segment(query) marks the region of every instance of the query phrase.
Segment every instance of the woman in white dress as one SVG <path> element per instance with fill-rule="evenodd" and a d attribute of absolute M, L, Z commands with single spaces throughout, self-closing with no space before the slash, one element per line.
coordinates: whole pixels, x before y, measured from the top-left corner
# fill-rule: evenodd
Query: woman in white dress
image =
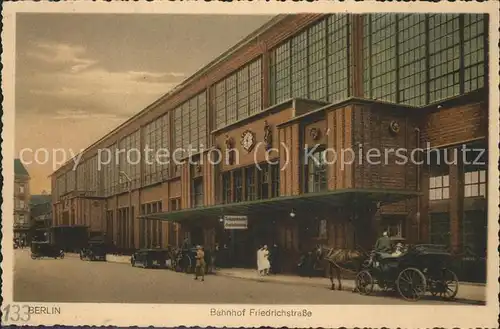
<path fill-rule="evenodd" d="M 269 273 L 270 267 L 271 267 L 269 259 L 269 251 L 267 247 L 267 245 L 264 245 L 261 252 L 261 259 L 260 264 L 261 262 L 262 271 L 263 275 L 268 275 Z"/>
<path fill-rule="evenodd" d="M 261 275 L 262 275 L 262 271 L 263 271 L 261 263 L 262 263 L 262 245 L 257 251 L 257 256 L 256 258 L 257 262 L 257 266 L 258 274 Z"/>

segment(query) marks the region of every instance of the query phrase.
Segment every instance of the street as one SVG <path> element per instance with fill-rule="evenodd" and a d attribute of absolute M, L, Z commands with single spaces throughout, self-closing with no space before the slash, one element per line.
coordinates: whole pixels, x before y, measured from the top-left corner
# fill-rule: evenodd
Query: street
<path fill-rule="evenodd" d="M 127 264 L 82 261 L 77 257 L 67 255 L 63 260 L 46 258 L 35 260 L 31 260 L 29 250 L 15 250 L 14 289 L 14 301 L 25 302 L 90 302 L 113 303 L 237 303 L 260 304 L 391 304 L 414 305 L 399 298 L 378 296 L 364 296 L 347 291 L 330 291 L 327 278 L 324 288 L 319 287 L 297 286 L 279 283 L 259 282 L 213 275 L 207 275 L 205 282 L 195 281 L 191 275 L 164 270 L 134 268 Z M 462 303 L 452 303 L 439 300 L 420 300 L 419 304 L 436 304 L 459 305 Z"/>

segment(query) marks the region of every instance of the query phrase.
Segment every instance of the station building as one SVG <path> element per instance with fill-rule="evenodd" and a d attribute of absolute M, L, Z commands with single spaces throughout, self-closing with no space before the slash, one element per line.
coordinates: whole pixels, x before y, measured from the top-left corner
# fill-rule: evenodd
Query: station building
<path fill-rule="evenodd" d="M 53 216 L 55 225 L 87 225 L 91 230 L 105 233 L 116 246 L 127 249 L 180 244 L 186 236 L 193 243 L 213 248 L 216 243 L 230 246 L 238 266 L 251 266 L 255 261 L 255 252 L 259 244 L 278 244 L 288 262 L 285 267 L 291 269 L 302 252 L 319 243 L 338 248 L 370 248 L 384 229 L 409 241 L 447 244 L 457 253 L 485 254 L 487 225 L 486 211 L 488 128 L 488 16 L 480 14 L 299 14 L 277 16 L 182 83 L 86 149 L 75 171 L 72 160 L 52 174 Z M 172 161 L 146 160 L 146 146 L 153 150 L 169 149 Z M 107 154 L 135 148 L 143 152 L 127 163 L 125 153 L 108 158 Z M 228 229 L 224 216 L 240 216 L 241 227 Z M 419 161 L 403 161 L 393 148 Z M 191 147 L 193 152 L 170 152 Z M 420 148 L 437 150 L 420 153 Z M 213 164 L 222 153 L 223 161 Z"/>

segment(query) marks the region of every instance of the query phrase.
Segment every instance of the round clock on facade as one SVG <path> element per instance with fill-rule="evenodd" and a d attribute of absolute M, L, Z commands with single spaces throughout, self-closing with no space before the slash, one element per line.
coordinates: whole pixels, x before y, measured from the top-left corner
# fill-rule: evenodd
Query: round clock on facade
<path fill-rule="evenodd" d="M 391 132 L 391 133 L 395 134 L 399 133 L 400 129 L 400 126 L 398 122 L 396 121 L 392 121 L 390 124 L 389 128 Z"/>
<path fill-rule="evenodd" d="M 249 152 L 251 151 L 255 144 L 255 137 L 254 133 L 249 130 L 247 130 L 243 132 L 241 136 L 241 144 L 246 151 Z"/>

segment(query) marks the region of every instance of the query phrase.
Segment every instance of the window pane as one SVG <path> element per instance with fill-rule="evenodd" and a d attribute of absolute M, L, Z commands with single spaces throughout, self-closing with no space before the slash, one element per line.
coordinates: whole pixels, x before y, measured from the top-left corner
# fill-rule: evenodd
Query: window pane
<path fill-rule="evenodd" d="M 443 187 L 445 187 L 449 186 L 449 175 L 445 175 L 444 177 L 443 175 Z"/>
<path fill-rule="evenodd" d="M 309 96 L 308 98 L 316 100 L 326 100 L 326 85 L 327 81 L 326 70 L 327 65 L 326 64 L 326 20 L 322 20 L 317 24 L 313 26 L 309 29 L 308 48 L 308 72 Z"/>
<path fill-rule="evenodd" d="M 435 177 L 435 187 L 438 188 L 442 187 L 443 186 L 442 183 L 442 176 L 437 176 L 439 177 Z"/>
<path fill-rule="evenodd" d="M 459 85 L 460 51 L 459 15 L 455 14 L 431 14 L 429 17 L 429 33 L 430 95 L 430 103 L 434 102 L 460 94 Z"/>
<path fill-rule="evenodd" d="M 442 189 L 436 189 L 435 192 L 435 199 L 438 200 L 442 199 Z"/>
<path fill-rule="evenodd" d="M 398 38 L 399 78 L 399 102 L 407 104 L 417 106 L 425 105 L 426 99 L 425 95 L 426 85 L 426 76 L 425 72 L 426 60 L 426 34 L 425 19 L 426 15 L 420 14 L 410 14 L 406 15 L 398 15 Z"/>
<path fill-rule="evenodd" d="M 346 99 L 350 94 L 349 76 L 351 71 L 348 59 L 349 58 L 348 47 L 349 37 L 348 32 L 350 29 L 349 16 L 345 14 L 333 14 L 327 18 L 327 45 L 328 43 L 327 52 L 328 77 L 327 82 L 328 101 L 333 102 L 337 102 Z"/>
<path fill-rule="evenodd" d="M 392 102 L 396 102 L 397 91 L 396 88 L 396 56 L 397 52 L 396 43 L 397 28 L 396 23 L 396 15 L 392 14 L 372 14 L 367 16 L 365 21 L 367 32 L 364 37 L 365 49 L 365 60 L 366 66 L 365 68 L 366 90 L 365 96 L 371 98 Z"/>
<path fill-rule="evenodd" d="M 435 188 L 436 186 L 436 181 L 435 177 L 430 177 L 430 182 L 429 180 L 430 188 Z"/>
<path fill-rule="evenodd" d="M 480 184 L 479 189 L 479 195 L 482 196 L 486 196 L 486 184 Z"/>
<path fill-rule="evenodd" d="M 466 197 L 470 197 L 471 195 L 471 185 L 466 185 L 464 191 L 464 196 Z"/>
<path fill-rule="evenodd" d="M 479 181 L 479 176 L 477 171 L 475 171 L 470 173 L 471 175 L 471 183 L 473 184 L 477 184 Z"/>
<path fill-rule="evenodd" d="M 442 189 L 442 198 L 445 199 L 449 199 L 449 189 L 450 188 L 446 187 Z"/>
<path fill-rule="evenodd" d="M 293 97 L 306 98 L 308 97 L 307 64 L 308 59 L 307 58 L 308 53 L 307 52 L 308 48 L 307 41 L 307 30 L 294 37 L 291 41 L 291 63 L 292 95 Z"/>
<path fill-rule="evenodd" d="M 471 174 L 470 172 L 466 172 L 465 175 L 464 180 L 465 184 L 470 184 L 472 183 L 471 178 Z"/>
<path fill-rule="evenodd" d="M 484 170 L 482 170 L 478 173 L 480 174 L 479 181 L 482 183 L 486 182 L 486 171 Z"/>
<path fill-rule="evenodd" d="M 430 190 L 429 191 L 429 199 L 431 200 L 435 200 L 436 196 L 435 198 L 435 191 L 436 190 L 432 189 Z"/>
<path fill-rule="evenodd" d="M 472 185 L 470 186 L 471 190 L 471 196 L 477 196 L 479 195 L 478 186 L 479 185 Z"/>

